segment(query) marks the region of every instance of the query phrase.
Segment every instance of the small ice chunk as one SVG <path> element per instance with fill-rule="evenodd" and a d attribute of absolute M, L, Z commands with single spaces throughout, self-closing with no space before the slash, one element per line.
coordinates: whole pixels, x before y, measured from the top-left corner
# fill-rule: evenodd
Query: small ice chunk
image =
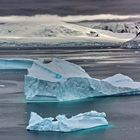
<path fill-rule="evenodd" d="M 6 86 L 4 85 L 0 85 L 0 88 L 4 88 Z"/>

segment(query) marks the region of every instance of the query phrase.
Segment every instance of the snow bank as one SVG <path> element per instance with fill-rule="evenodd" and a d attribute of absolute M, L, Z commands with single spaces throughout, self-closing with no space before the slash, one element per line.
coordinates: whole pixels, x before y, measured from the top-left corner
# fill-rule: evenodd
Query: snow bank
<path fill-rule="evenodd" d="M 81 113 L 79 114 L 70 118 L 68 118 L 64 115 L 59 115 L 55 117 L 57 118 L 48 117 L 50 118 L 43 118 L 37 114 L 33 112 L 31 112 L 31 116 L 29 122 L 29 124 L 26 129 L 28 130 L 45 131 L 53 131 L 68 132 L 75 131 L 83 129 L 93 128 L 94 127 L 108 125 L 108 123 L 106 119 L 105 120 L 106 114 L 104 113 L 99 113 L 95 111 L 89 111 L 91 112 Z"/>

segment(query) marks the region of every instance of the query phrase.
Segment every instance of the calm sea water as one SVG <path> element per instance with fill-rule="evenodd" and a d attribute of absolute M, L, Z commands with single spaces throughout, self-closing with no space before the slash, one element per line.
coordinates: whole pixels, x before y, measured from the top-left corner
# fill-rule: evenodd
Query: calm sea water
<path fill-rule="evenodd" d="M 27 72 L 25 69 L 21 71 L 1 71 L 0 80 L 0 84 L 4 84 L 7 85 L 3 88 L 0 88 L 0 140 L 18 140 L 16 139 L 24 140 L 76 140 L 89 140 L 93 139 L 100 140 L 132 140 L 139 139 L 140 135 L 140 113 L 139 109 L 140 103 L 140 96 L 105 97 L 103 98 L 92 98 L 78 101 L 59 103 L 25 103 L 23 90 L 23 86 L 24 76 Z M 28 54 L 23 51 L 18 53 L 12 52 L 3 57 L 13 57 L 16 55 L 16 57 L 37 58 L 45 58 L 46 62 L 49 62 L 53 57 L 57 57 L 65 59 L 80 65 L 92 76 L 96 78 L 104 78 L 112 75 L 118 73 L 122 73 L 131 76 L 134 80 L 140 81 L 140 77 L 139 73 L 140 69 L 140 52 L 133 50 L 109 49 L 105 50 L 101 49 L 100 50 L 88 49 L 82 50 L 62 50 L 48 51 L 50 50 L 42 51 L 38 51 L 28 52 Z M 83 112 L 89 111 L 91 110 L 95 110 L 99 112 L 106 112 L 107 116 L 107 120 L 109 121 L 109 126 L 90 129 L 69 133 L 51 132 L 44 132 L 26 131 L 26 127 L 28 123 L 30 112 L 33 111 L 39 113 L 42 117 L 47 117 L 51 116 L 54 117 L 59 114 L 65 114 L 69 117 L 77 114 Z M 2 54 L 0 54 L 2 58 Z"/>

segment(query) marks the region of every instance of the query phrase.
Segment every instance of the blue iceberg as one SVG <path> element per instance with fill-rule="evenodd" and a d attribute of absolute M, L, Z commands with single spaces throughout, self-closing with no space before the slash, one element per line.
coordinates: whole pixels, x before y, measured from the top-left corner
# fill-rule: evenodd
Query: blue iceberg
<path fill-rule="evenodd" d="M 26 100 L 29 102 L 32 101 L 68 101 L 80 99 L 83 99 L 91 97 L 105 96 L 120 95 L 125 95 L 140 94 L 140 82 L 136 82 L 132 79 L 129 77 L 122 74 L 117 74 L 115 75 L 102 80 L 93 78 L 86 73 L 86 71 L 79 66 L 70 62 L 59 59 L 54 58 L 52 62 L 46 64 L 41 61 L 37 60 L 27 59 L 18 58 L 2 59 L 1 57 L 0 62 L 0 69 L 27 69 L 28 73 L 29 74 L 25 75 L 24 86 Z"/>
<path fill-rule="evenodd" d="M 139 94 L 140 94 L 140 82 L 136 82 L 127 76 L 121 74 L 117 74 L 111 77 L 104 79 L 101 80 L 90 77 L 85 71 L 84 69 L 77 65 L 60 59 L 58 59 L 54 58 L 52 62 L 45 64 L 43 64 L 39 62 L 33 63 L 32 67 L 27 70 L 29 71 L 28 75 L 25 75 L 25 95 L 27 100 L 46 100 L 46 101 L 51 98 L 55 101 L 67 101 L 71 100 L 82 99 L 90 97 L 104 96 L 117 95 Z"/>
<path fill-rule="evenodd" d="M 53 131 L 68 132 L 80 130 L 85 129 L 93 128 L 99 126 L 103 126 L 108 125 L 108 121 L 105 119 L 106 115 L 103 111 L 103 113 L 99 113 L 95 111 L 89 111 L 91 112 L 81 113 L 79 114 L 70 118 L 68 118 L 64 115 L 60 115 L 56 116 L 56 118 L 49 117 L 47 118 L 43 118 L 37 114 L 33 112 L 31 112 L 30 121 L 29 119 L 29 124 L 26 129 L 28 130 L 45 131 Z"/>

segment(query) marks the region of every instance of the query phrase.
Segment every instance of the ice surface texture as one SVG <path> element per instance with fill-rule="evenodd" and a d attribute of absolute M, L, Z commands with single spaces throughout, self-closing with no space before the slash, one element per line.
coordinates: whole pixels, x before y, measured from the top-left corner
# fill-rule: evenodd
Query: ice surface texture
<path fill-rule="evenodd" d="M 127 76 L 121 74 L 117 74 L 111 77 L 104 79 L 101 80 L 90 77 L 85 71 L 84 69 L 77 65 L 60 59 L 59 59 L 54 58 L 52 62 L 45 64 L 38 60 L 24 59 L 0 59 L 0 69 L 27 69 L 28 71 L 28 75 L 25 75 L 24 87 L 25 91 L 25 96 L 28 102 L 29 101 L 69 101 L 79 99 L 84 99 L 90 97 L 117 95 L 140 94 L 140 82 L 136 82 Z"/>
<path fill-rule="evenodd" d="M 89 111 L 91 112 L 81 113 L 79 114 L 70 118 L 68 118 L 64 115 L 60 115 L 56 116 L 56 118 L 49 117 L 47 118 L 43 118 L 37 114 L 33 112 L 31 112 L 31 116 L 29 121 L 29 125 L 27 126 L 27 130 L 45 131 L 53 131 L 68 132 L 75 131 L 83 129 L 93 128 L 94 127 L 108 125 L 108 123 L 106 119 L 105 120 L 106 114 L 104 113 L 99 113 L 95 111 Z"/>

